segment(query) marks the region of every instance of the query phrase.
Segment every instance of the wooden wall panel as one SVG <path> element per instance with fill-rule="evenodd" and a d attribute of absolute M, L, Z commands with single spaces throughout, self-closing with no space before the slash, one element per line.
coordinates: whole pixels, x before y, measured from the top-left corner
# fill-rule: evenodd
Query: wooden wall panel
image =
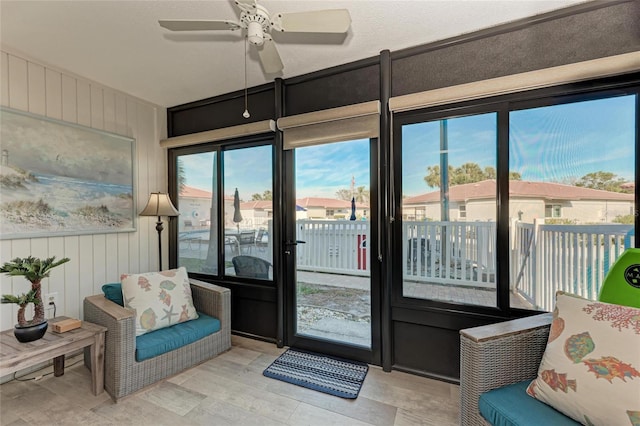
<path fill-rule="evenodd" d="M 111 89 L 63 70 L 54 69 L 9 51 L 0 51 L 0 104 L 11 108 L 135 138 L 134 183 L 136 211 L 140 211 L 152 191 L 166 191 L 166 151 L 159 146 L 159 141 L 167 132 L 159 126 L 164 122 L 157 118 L 166 114 L 163 108 Z M 104 234 L 9 240 L 0 240 L 0 262 L 31 255 L 42 257 L 70 257 L 70 262 L 52 271 L 50 278 L 43 281 L 43 293 L 58 292 L 57 314 L 82 318 L 82 302 L 84 297 L 100 292 L 102 284 L 119 280 L 119 274 L 145 272 L 157 268 L 157 237 L 154 218 L 136 218 L 137 231 L 128 233 Z M 0 275 L 0 294 L 27 292 L 29 283 L 22 277 L 11 278 Z M 0 330 L 9 329 L 15 324 L 17 310 L 14 305 L 3 305 L 0 314 Z M 168 252 L 168 241 L 163 239 L 164 251 Z"/>

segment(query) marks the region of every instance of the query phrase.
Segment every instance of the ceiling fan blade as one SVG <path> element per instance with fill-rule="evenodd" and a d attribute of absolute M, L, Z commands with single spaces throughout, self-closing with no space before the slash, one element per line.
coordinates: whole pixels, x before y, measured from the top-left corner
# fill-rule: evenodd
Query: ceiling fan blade
<path fill-rule="evenodd" d="M 239 24 L 235 22 L 229 21 L 196 20 L 159 20 L 159 25 L 162 27 L 172 31 L 194 31 L 217 30 L 236 30 L 240 28 Z"/>
<path fill-rule="evenodd" d="M 278 72 L 282 70 L 284 66 L 281 59 L 275 44 L 271 38 L 265 34 L 265 38 L 262 46 L 258 47 L 258 53 L 265 73 L 269 74 L 273 74 Z"/>
<path fill-rule="evenodd" d="M 256 0 L 234 0 L 235 4 L 243 11 L 248 12 L 255 12 L 257 6 L 256 4 Z"/>
<path fill-rule="evenodd" d="M 348 31 L 351 23 L 351 18 L 348 9 L 331 9 L 329 10 L 323 10 L 293 13 L 280 13 L 273 16 L 273 20 L 272 27 L 279 31 L 290 32 L 332 33 L 344 33 Z"/>

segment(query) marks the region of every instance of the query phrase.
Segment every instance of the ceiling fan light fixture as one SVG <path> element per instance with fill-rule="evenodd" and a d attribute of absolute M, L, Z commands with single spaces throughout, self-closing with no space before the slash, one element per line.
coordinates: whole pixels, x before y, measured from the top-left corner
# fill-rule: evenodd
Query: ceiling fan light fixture
<path fill-rule="evenodd" d="M 257 46 L 261 46 L 264 42 L 264 34 L 262 26 L 259 22 L 254 21 L 248 23 L 247 30 L 247 35 L 248 41 L 252 44 Z"/>

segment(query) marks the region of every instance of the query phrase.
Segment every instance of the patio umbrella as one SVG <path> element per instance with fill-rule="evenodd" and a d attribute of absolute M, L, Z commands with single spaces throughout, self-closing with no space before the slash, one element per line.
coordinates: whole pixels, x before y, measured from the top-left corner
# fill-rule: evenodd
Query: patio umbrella
<path fill-rule="evenodd" d="M 351 204 L 351 214 L 350 219 L 351 221 L 355 221 L 356 219 L 356 206 L 355 199 L 356 198 L 352 197 Z"/>
<path fill-rule="evenodd" d="M 238 190 L 236 187 L 234 194 L 234 201 L 233 203 L 234 207 L 234 211 L 233 222 L 237 224 L 238 232 L 239 230 L 239 224 L 243 219 L 241 215 L 240 206 L 240 202 Z"/>

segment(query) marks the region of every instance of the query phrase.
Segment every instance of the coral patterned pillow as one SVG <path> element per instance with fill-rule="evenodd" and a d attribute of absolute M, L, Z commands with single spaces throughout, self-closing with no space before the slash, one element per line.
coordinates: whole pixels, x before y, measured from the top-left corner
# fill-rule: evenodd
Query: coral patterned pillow
<path fill-rule="evenodd" d="M 527 388 L 527 393 L 577 421 L 587 425 L 640 425 L 640 309 L 587 300 L 567 293 L 557 292 L 555 309 L 548 342 L 536 377 Z"/>
<path fill-rule="evenodd" d="M 135 318 L 136 336 L 155 330 L 170 326 L 176 323 L 199 318 L 193 303 L 187 272 L 183 266 L 177 269 L 131 275 L 123 274 L 121 278 L 122 291 L 124 299 L 124 306 L 136 310 Z"/>

